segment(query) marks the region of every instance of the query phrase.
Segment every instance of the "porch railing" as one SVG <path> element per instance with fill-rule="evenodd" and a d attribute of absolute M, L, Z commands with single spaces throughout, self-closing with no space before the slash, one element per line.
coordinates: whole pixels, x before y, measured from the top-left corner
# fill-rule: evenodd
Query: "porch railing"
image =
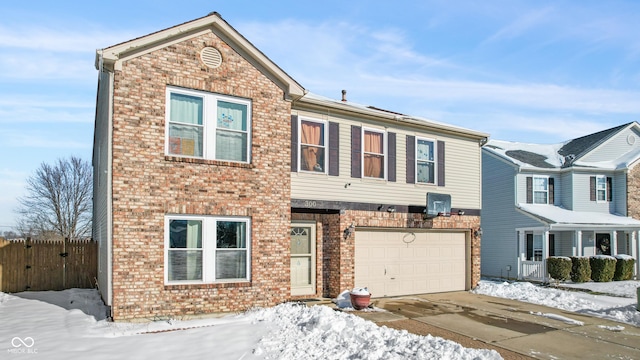
<path fill-rule="evenodd" d="M 521 266 L 522 268 L 521 275 L 523 279 L 529 280 L 546 281 L 546 261 L 521 261 Z"/>

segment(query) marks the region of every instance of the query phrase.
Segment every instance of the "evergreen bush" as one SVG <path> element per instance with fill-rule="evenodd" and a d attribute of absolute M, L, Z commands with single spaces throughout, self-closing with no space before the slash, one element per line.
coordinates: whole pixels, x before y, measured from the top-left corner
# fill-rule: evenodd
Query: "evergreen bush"
<path fill-rule="evenodd" d="M 591 279 L 591 271 L 590 262 L 588 257 L 571 257 L 572 267 L 570 276 L 572 281 L 577 283 L 586 282 Z"/>
<path fill-rule="evenodd" d="M 566 257 L 557 256 L 557 257 L 554 256 L 547 259 L 547 270 L 550 277 L 556 280 L 560 281 L 564 281 L 570 278 L 572 266 L 572 262 L 570 258 Z"/>
<path fill-rule="evenodd" d="M 606 255 L 597 255 L 589 258 L 590 265 L 591 269 L 591 279 L 596 282 L 608 282 L 612 281 L 615 273 L 616 265 L 616 260 L 614 257 Z"/>
<path fill-rule="evenodd" d="M 634 271 L 635 263 L 635 259 L 628 255 L 615 255 L 616 261 L 615 271 L 613 279 L 615 281 L 621 281 L 628 280 L 632 279 Z"/>

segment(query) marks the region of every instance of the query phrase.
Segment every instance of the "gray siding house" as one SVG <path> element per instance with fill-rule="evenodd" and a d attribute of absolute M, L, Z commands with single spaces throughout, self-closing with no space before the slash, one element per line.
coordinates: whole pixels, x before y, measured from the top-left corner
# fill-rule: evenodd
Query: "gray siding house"
<path fill-rule="evenodd" d="M 631 217 L 634 213 L 630 203 L 631 175 L 640 158 L 640 124 L 634 122 L 557 144 L 530 144 L 492 140 L 482 148 L 482 221 L 483 237 L 481 263 L 482 276 L 547 281 L 546 260 L 549 256 L 579 256 L 628 254 L 638 260 L 640 221 Z"/>

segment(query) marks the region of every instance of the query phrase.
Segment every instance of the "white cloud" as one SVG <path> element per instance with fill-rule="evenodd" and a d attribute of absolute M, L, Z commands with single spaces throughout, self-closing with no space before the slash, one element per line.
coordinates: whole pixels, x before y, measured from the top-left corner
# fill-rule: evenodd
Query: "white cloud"
<path fill-rule="evenodd" d="M 140 36 L 129 31 L 125 32 L 116 32 L 106 29 L 90 29 L 85 26 L 74 29 L 69 29 L 74 24 L 65 24 L 65 31 L 55 27 L 46 27 L 20 26 L 14 27 L 0 26 L 0 48 L 26 49 L 39 51 L 77 53 L 78 52 L 92 52 L 99 47 L 105 47 Z"/>
<path fill-rule="evenodd" d="M 80 141 L 68 138 L 59 137 L 53 134 L 49 134 L 31 133 L 23 131 L 9 130 L 0 129 L 0 136 L 5 139 L 2 145 L 3 148 L 26 148 L 33 149 L 37 148 L 60 149 L 67 149 L 86 150 L 92 148 L 92 138 L 86 138 L 85 141 Z"/>

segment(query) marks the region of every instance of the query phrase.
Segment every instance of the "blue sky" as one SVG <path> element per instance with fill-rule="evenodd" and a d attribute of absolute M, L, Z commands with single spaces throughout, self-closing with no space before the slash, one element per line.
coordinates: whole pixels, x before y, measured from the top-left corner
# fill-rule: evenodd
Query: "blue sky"
<path fill-rule="evenodd" d="M 243 0 L 173 1 L 46 1 L 13 1 L 0 5 L 0 174 L 0 233 L 15 223 L 16 198 L 22 194 L 26 178 L 43 163 L 74 155 L 91 160 L 97 75 L 94 65 L 95 50 L 185 22 L 215 11 L 309 91 L 339 100 L 341 89 L 348 89 L 348 100 L 487 132 L 495 139 L 540 143 L 555 143 L 640 119 L 640 1 L 532 1 L 505 0 L 489 1 L 403 0 L 389 1 L 247 1 Z"/>

